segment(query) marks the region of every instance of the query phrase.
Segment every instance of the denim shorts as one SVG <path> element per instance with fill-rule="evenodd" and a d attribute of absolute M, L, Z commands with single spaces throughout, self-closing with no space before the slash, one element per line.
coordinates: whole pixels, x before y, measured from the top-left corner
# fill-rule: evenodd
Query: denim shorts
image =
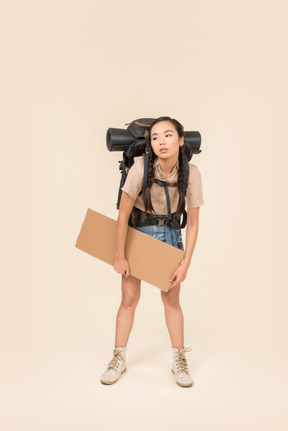
<path fill-rule="evenodd" d="M 178 230 L 174 229 L 169 226 L 165 225 L 164 226 L 148 225 L 149 226 L 144 226 L 140 227 L 136 226 L 135 229 L 157 239 L 158 239 L 175 247 L 181 250 L 184 250 L 181 231 L 180 229 Z"/>

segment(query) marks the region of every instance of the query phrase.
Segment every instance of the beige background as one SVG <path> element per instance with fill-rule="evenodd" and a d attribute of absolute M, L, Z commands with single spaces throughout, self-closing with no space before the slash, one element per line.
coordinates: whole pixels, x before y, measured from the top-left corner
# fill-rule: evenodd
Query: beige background
<path fill-rule="evenodd" d="M 9 2 L 1 13 L 2 74 L 1 187 L 2 298 L 1 303 L 1 431 L 141 430 L 156 429 L 160 430 L 191 429 L 198 431 L 285 431 L 288 426 L 284 408 L 287 397 L 287 178 L 286 174 L 287 146 L 287 49 L 286 2 L 277 0 L 206 1 L 48 1 Z M 120 127 L 136 118 L 169 115 L 179 120 L 187 130 L 200 130 L 202 137 L 202 153 L 192 159 L 202 174 L 205 205 L 201 206 L 199 235 L 188 277 L 182 287 L 181 298 L 185 321 L 185 345 L 193 347 L 188 356 L 194 387 L 187 389 L 178 387 L 171 372 L 172 356 L 159 290 L 144 283 L 127 352 L 127 373 L 113 386 L 100 385 L 99 378 L 112 356 L 116 315 L 120 300 L 120 278 L 110 267 L 75 248 L 75 242 L 88 207 L 115 218 L 119 180 L 118 163 L 121 154 L 107 152 L 105 141 L 107 127 Z"/>

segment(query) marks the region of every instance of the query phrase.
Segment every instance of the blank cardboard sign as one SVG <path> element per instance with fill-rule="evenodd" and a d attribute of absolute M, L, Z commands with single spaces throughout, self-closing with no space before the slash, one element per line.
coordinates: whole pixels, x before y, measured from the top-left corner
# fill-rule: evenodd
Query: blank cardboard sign
<path fill-rule="evenodd" d="M 167 292 L 170 286 L 169 280 L 173 272 L 177 267 L 184 255 L 184 251 L 149 236 L 133 228 L 128 226 L 125 254 L 130 266 L 130 271 L 132 275 L 161 289 Z M 111 265 L 114 265 L 116 248 L 116 221 L 88 208 L 82 227 L 76 242 L 75 247 Z"/>

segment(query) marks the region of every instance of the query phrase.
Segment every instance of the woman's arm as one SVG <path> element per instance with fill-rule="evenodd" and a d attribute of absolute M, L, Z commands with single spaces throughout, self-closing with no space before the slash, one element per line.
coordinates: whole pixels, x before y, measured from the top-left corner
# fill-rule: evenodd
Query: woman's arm
<path fill-rule="evenodd" d="M 128 220 L 134 205 L 135 200 L 130 197 L 127 193 L 123 191 L 122 193 L 116 227 L 116 251 L 115 262 L 113 267 L 117 272 L 122 274 L 127 278 L 130 274 L 130 268 L 125 256 L 125 247 L 127 235 L 128 225 Z"/>
<path fill-rule="evenodd" d="M 198 234 L 199 220 L 199 213 L 200 207 L 196 207 L 198 208 L 188 208 L 187 211 L 187 216 L 186 239 L 186 244 L 184 256 L 184 261 L 182 265 L 188 269 L 190 265 L 193 252 L 195 247 Z"/>
<path fill-rule="evenodd" d="M 187 272 L 190 265 L 192 256 L 195 246 L 198 234 L 199 218 L 199 213 L 200 207 L 195 208 L 187 208 L 187 216 L 186 239 L 186 244 L 184 256 L 183 261 L 176 269 L 172 275 L 169 281 L 173 283 L 169 287 L 172 288 L 178 283 L 184 281 L 187 275 Z"/>

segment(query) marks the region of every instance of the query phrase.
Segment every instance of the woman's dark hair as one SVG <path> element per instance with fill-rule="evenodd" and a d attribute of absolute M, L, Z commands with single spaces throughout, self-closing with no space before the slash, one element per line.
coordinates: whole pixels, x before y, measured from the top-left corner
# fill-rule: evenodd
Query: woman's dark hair
<path fill-rule="evenodd" d="M 151 198 L 150 189 L 153 183 L 154 175 L 154 170 L 153 166 L 156 156 L 152 148 L 151 143 L 151 130 L 154 125 L 160 122 L 165 121 L 169 121 L 174 125 L 179 137 L 179 139 L 184 136 L 184 126 L 175 119 L 173 119 L 168 116 L 163 116 L 158 118 L 153 121 L 148 129 L 149 146 L 150 154 L 148 172 L 147 186 L 143 189 L 143 200 L 145 208 L 145 213 L 147 216 L 147 212 L 151 213 L 155 213 L 152 205 Z M 176 216 L 180 217 L 185 209 L 185 198 L 183 188 L 184 174 L 183 161 L 182 154 L 183 156 L 182 148 L 179 149 L 179 156 L 178 185 L 179 195 L 178 206 L 176 212 Z"/>

